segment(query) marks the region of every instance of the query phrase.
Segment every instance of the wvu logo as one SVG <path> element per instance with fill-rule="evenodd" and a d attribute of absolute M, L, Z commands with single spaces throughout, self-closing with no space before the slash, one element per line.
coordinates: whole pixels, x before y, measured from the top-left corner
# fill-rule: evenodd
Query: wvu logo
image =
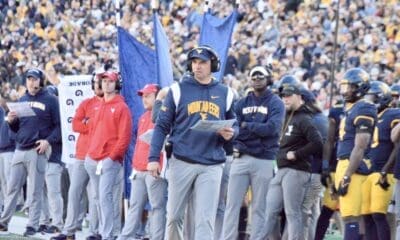
<path fill-rule="evenodd" d="M 195 101 L 187 105 L 188 115 L 193 115 L 191 114 L 199 113 L 201 117 L 202 120 L 206 120 L 209 114 L 213 116 L 218 119 L 220 119 L 220 107 L 214 103 L 207 101 Z"/>

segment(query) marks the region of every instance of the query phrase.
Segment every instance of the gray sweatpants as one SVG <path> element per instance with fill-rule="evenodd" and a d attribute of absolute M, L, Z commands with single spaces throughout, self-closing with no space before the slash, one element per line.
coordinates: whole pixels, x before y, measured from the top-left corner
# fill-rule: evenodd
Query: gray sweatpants
<path fill-rule="evenodd" d="M 214 233 L 214 240 L 219 240 L 223 235 L 223 224 L 226 207 L 227 193 L 228 189 L 229 177 L 231 166 L 233 160 L 233 156 L 231 154 L 230 156 L 226 156 L 226 160 L 223 171 L 221 182 L 220 190 L 219 199 L 216 218 Z"/>
<path fill-rule="evenodd" d="M 201 240 L 199 239 L 209 240 L 213 238 L 214 234 L 214 227 L 218 203 L 222 173 L 223 169 L 223 164 L 211 165 L 191 164 L 177 159 L 173 156 L 169 161 L 168 176 L 168 192 L 167 213 L 166 236 L 167 240 L 183 240 L 183 220 L 185 209 L 189 196 L 193 193 L 194 209 L 195 214 L 194 221 L 196 226 L 193 240 Z"/>
<path fill-rule="evenodd" d="M 223 237 L 223 224 L 226 205 L 227 192 L 229 179 L 229 174 L 231 166 L 233 159 L 232 155 L 227 157 L 227 159 L 224 165 L 221 182 L 219 198 L 217 210 L 216 219 L 214 227 L 214 240 L 218 240 Z M 194 214 L 195 214 L 193 197 L 192 194 L 189 198 L 188 203 L 186 209 L 184 220 L 184 230 L 183 228 L 184 239 L 194 239 L 195 226 L 194 223 Z"/>
<path fill-rule="evenodd" d="M 75 233 L 78 226 L 78 220 L 80 215 L 82 197 L 87 188 L 89 181 L 89 176 L 86 170 L 84 165 L 85 161 L 81 160 L 77 160 L 69 165 L 69 170 L 70 184 L 68 194 L 68 198 L 67 215 L 64 226 L 63 233 L 67 235 L 71 235 Z M 96 206 L 93 201 L 89 201 L 89 229 L 92 234 L 98 233 L 98 215 Z M 89 195 L 90 196 L 94 195 L 91 192 Z"/>
<path fill-rule="evenodd" d="M 310 183 L 306 191 L 303 206 L 304 238 L 305 240 L 310 239 L 308 240 L 313 240 L 315 236 L 316 228 L 318 220 L 320 213 L 320 203 L 322 195 L 321 195 L 324 189 L 321 183 L 321 174 L 312 173 L 311 176 Z"/>
<path fill-rule="evenodd" d="M 238 235 L 238 228 L 240 209 L 249 186 L 251 186 L 252 193 L 251 214 L 251 230 L 250 239 L 264 239 L 263 228 L 265 223 L 266 201 L 267 192 L 269 183 L 273 176 L 274 162 L 271 160 L 259 159 L 249 155 L 243 155 L 239 158 L 235 158 L 232 163 L 229 178 L 227 198 L 227 202 L 224 219 L 224 239 L 236 239 Z"/>
<path fill-rule="evenodd" d="M 61 179 L 63 170 L 63 166 L 57 163 L 49 162 L 47 165 L 45 177 L 46 189 L 43 193 L 42 210 L 40 224 L 47 225 L 51 225 L 56 227 L 61 231 L 63 227 L 63 216 L 64 204 L 61 191 Z M 49 222 L 51 218 L 51 223 Z"/>
<path fill-rule="evenodd" d="M 279 225 L 277 224 L 279 215 L 284 205 L 284 209 L 288 226 L 288 240 L 301 240 L 304 238 L 303 231 L 303 218 L 302 206 L 304 199 L 306 189 L 309 185 L 311 173 L 289 168 L 280 168 L 277 172 L 273 179 L 271 180 L 267 196 L 267 210 L 264 236 L 271 236 L 274 232 L 274 228 Z"/>
<path fill-rule="evenodd" d="M 167 183 L 165 179 L 159 178 L 154 178 L 149 172 L 141 172 L 137 171 L 133 176 L 131 184 L 130 204 L 125 222 L 125 225 L 118 239 L 121 240 L 125 240 L 134 239 L 140 227 L 141 221 L 142 213 L 147 202 L 149 200 L 151 206 L 150 217 L 150 239 L 159 240 L 163 240 L 165 233 L 166 213 L 167 191 Z"/>
<path fill-rule="evenodd" d="M 39 222 L 42 202 L 42 195 L 44 184 L 46 165 L 47 167 L 47 158 L 45 154 L 38 154 L 34 148 L 30 150 L 16 150 L 13 156 L 10 172 L 10 178 L 8 184 L 7 195 L 4 210 L 0 219 L 0 223 L 7 225 L 15 212 L 16 206 L 20 191 L 28 175 L 30 183 L 28 185 L 32 186 L 32 190 L 27 192 L 33 196 L 27 197 L 30 199 L 29 210 L 29 218 L 27 226 L 32 227 L 37 230 L 39 226 Z"/>
<path fill-rule="evenodd" d="M 93 188 L 94 195 L 93 197 L 94 203 L 97 207 L 99 215 L 99 232 L 102 237 L 102 239 L 106 240 L 113 239 L 114 219 L 115 213 L 114 209 L 113 188 L 115 187 L 122 165 L 118 162 L 114 161 L 109 158 L 104 159 L 99 161 L 96 161 L 87 157 L 85 160 L 85 168 L 87 171 L 90 178 L 90 183 Z M 97 166 L 101 162 L 102 166 L 101 173 L 96 172 Z"/>
<path fill-rule="evenodd" d="M 1 153 L 0 154 L 0 182 L 1 190 L 0 194 L 1 196 L 0 207 L 4 206 L 5 199 L 7 195 L 7 183 L 9 180 L 10 172 L 10 168 L 14 152 L 3 152 Z"/>

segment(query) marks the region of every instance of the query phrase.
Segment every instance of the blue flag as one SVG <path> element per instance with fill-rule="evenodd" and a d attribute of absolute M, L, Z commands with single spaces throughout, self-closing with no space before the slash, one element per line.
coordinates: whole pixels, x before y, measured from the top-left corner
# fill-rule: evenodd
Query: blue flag
<path fill-rule="evenodd" d="M 233 29 L 237 19 L 237 10 L 235 9 L 232 14 L 223 19 L 214 16 L 209 12 L 205 13 L 203 19 L 203 23 L 201 29 L 199 45 L 207 45 L 211 47 L 218 53 L 221 63 L 221 67 L 219 72 L 215 73 L 216 80 L 222 80 L 224 73 L 226 64 L 226 60 L 228 56 L 228 50 L 230 46 Z"/>
<path fill-rule="evenodd" d="M 172 64 L 169 51 L 170 47 L 169 43 L 168 38 L 158 17 L 158 15 L 156 12 L 153 14 L 154 30 L 154 36 L 156 52 L 156 59 L 157 57 L 156 64 L 157 68 L 156 70 L 157 80 L 161 87 L 170 86 L 173 82 L 173 71 Z"/>
<path fill-rule="evenodd" d="M 130 194 L 130 185 L 129 178 L 131 171 L 131 161 L 137 137 L 136 133 L 138 120 L 143 113 L 144 110 L 141 98 L 137 95 L 137 91 L 143 88 L 147 83 L 155 83 L 156 75 L 154 67 L 156 63 L 156 56 L 155 51 L 141 43 L 130 34 L 120 27 L 118 27 L 118 37 L 120 72 L 123 80 L 122 89 L 122 95 L 130 109 L 132 114 L 134 127 L 133 125 L 132 139 L 125 157 L 124 165 L 125 173 L 125 189 L 124 193 L 126 198 L 129 198 Z"/>

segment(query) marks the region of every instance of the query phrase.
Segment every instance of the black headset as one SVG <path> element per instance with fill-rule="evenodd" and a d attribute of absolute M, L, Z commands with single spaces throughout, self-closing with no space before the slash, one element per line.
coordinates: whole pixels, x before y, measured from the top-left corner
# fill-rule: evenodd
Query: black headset
<path fill-rule="evenodd" d="M 197 51 L 207 51 L 211 56 L 211 72 L 218 72 L 220 69 L 220 60 L 217 53 L 210 47 L 206 45 L 204 45 L 194 48 L 188 52 L 187 59 L 188 59 L 187 64 L 187 70 L 190 72 L 192 72 L 192 59 L 191 61 L 193 54 Z"/>
<path fill-rule="evenodd" d="M 94 92 L 95 88 L 95 85 L 96 71 L 93 71 L 91 79 L 91 88 Z"/>

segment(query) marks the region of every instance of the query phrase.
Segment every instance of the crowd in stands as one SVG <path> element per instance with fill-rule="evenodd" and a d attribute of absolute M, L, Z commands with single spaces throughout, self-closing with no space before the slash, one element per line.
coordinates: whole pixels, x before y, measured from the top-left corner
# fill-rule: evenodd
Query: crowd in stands
<path fill-rule="evenodd" d="M 0 0 L 0 77 L 2 97 L 14 99 L 24 93 L 24 70 L 32 66 L 44 69 L 51 83 L 57 84 L 61 76 L 73 74 L 89 74 L 102 64 L 118 64 L 116 33 L 115 7 L 113 1 L 103 0 L 80 1 L 54 0 Z M 336 1 L 330 0 L 313 1 L 309 0 L 298 1 L 258 0 L 241 0 L 238 9 L 239 14 L 233 36 L 225 73 L 225 82 L 243 93 L 247 86 L 246 77 L 250 68 L 258 64 L 272 66 L 275 82 L 284 74 L 294 74 L 316 93 L 324 108 L 328 107 L 330 86 L 329 82 L 335 42 L 336 8 Z M 340 4 L 335 73 L 336 82 L 343 74 L 345 69 L 355 66 L 360 66 L 369 71 L 373 80 L 382 80 L 390 85 L 400 80 L 400 3 L 395 0 L 341 0 Z M 174 68 L 174 77 L 178 80 L 185 71 L 186 51 L 197 44 L 201 25 L 205 1 L 195 0 L 160 0 L 159 15 L 170 40 L 171 56 Z M 151 46 L 152 40 L 152 9 L 148 0 L 121 0 L 121 25 L 137 38 Z M 235 7 L 235 0 L 209 1 L 212 12 L 221 17 L 229 15 Z"/>

